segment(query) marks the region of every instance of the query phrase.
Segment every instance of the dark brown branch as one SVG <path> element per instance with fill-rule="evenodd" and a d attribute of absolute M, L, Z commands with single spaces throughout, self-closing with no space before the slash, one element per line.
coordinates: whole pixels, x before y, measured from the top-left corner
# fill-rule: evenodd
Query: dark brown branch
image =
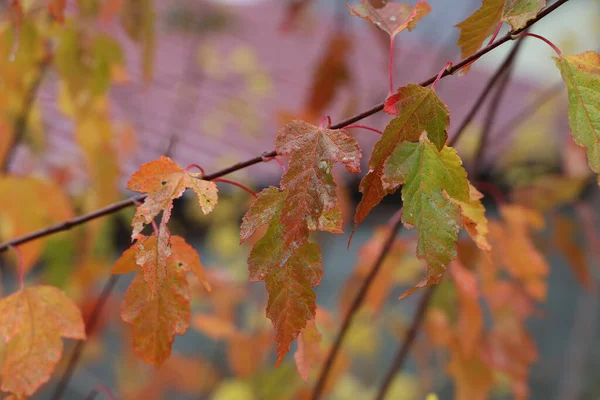
<path fill-rule="evenodd" d="M 18 245 L 55 233 L 66 230 L 94 219 L 114 213 L 127 207 L 133 206 L 136 202 L 143 201 L 146 195 L 139 195 L 113 204 L 96 211 L 31 233 L 8 241 L 0 244 L 0 252 L 6 251 L 11 245 Z M 493 43 L 455 65 L 442 74 L 442 78 L 452 74 L 466 65 L 486 54 L 500 45 L 512 39 L 516 35 L 529 27 L 565 3 L 570 0 L 559 0 L 551 6 L 542 11 L 537 17 L 529 22 L 524 29 L 517 31 L 508 33 L 504 36 Z M 211 175 L 208 175 L 203 179 L 210 180 L 262 162 L 267 158 L 273 157 L 278 154 L 274 151 L 270 151 L 262 155 L 221 170 Z M 383 110 L 384 103 L 380 103 L 365 111 L 331 126 L 332 129 L 339 129 L 358 121 Z M 429 86 L 435 81 L 437 74 L 420 83 L 421 86 Z"/>
<path fill-rule="evenodd" d="M 70 380 L 73 374 L 87 342 L 86 340 L 79 340 L 75 345 L 69 362 L 50 400 L 58 400 L 62 398 Z M 85 322 L 86 334 L 87 335 L 94 331 L 99 319 L 100 313 L 114 288 L 119 279 L 120 275 L 111 275 L 98 298 L 96 303 L 88 318 Z"/>
<path fill-rule="evenodd" d="M 507 70 L 513 62 L 523 40 L 518 40 L 518 41 L 501 65 L 494 74 L 488 81 L 485 87 L 478 97 L 467 115 L 462 122 L 458 129 L 456 134 L 448 141 L 448 146 L 454 146 L 458 140 L 465 131 L 467 126 L 471 123 L 474 118 L 483 105 L 487 97 L 500 78 Z"/>
<path fill-rule="evenodd" d="M 491 99 L 487 114 L 483 125 L 482 130 L 475 154 L 472 170 L 476 173 L 481 165 L 482 160 L 492 128 L 498 115 L 499 107 L 504 97 L 512 71 L 512 64 L 511 62 L 505 71 L 497 87 L 496 91 Z M 521 39 L 515 48 L 523 41 Z"/>
<path fill-rule="evenodd" d="M 311 397 L 311 400 L 316 400 L 320 398 L 325 383 L 330 370 L 354 315 L 358 310 L 364 299 L 371 283 L 377 274 L 381 264 L 390 248 L 397 231 L 402 226 L 399 219 L 387 240 L 386 244 L 379 255 L 376 263 L 361 287 L 345 317 L 342 325 L 319 376 L 317 383 Z M 473 61 L 502 44 L 514 38 L 520 33 L 524 31 L 541 19 L 568 1 L 569 0 L 559 0 L 551 6 L 542 11 L 536 18 L 530 21 L 524 28 L 517 31 L 509 32 L 504 36 L 471 56 L 445 71 L 441 76 L 441 78 L 452 74 Z M 383 109 L 384 104 L 382 103 L 356 116 L 343 121 L 330 128 L 338 129 L 354 123 L 361 119 L 373 114 Z M 429 86 L 436 80 L 437 74 L 425 81 L 420 83 L 421 86 Z M 424 306 L 425 310 L 429 301 L 427 301 Z M 408 345 L 409 349 L 412 342 Z"/>
<path fill-rule="evenodd" d="M 436 285 L 427 288 L 421 298 L 411 325 L 401 346 L 396 356 L 393 361 L 391 366 L 382 384 L 376 397 L 376 400 L 383 400 L 397 372 L 401 370 L 413 344 L 417 336 L 419 330 L 436 287 Z"/>

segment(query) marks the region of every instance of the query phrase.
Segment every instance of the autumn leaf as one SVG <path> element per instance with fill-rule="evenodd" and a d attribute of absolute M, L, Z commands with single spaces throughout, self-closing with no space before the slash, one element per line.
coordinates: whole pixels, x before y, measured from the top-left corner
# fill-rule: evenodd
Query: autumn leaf
<path fill-rule="evenodd" d="M 322 338 L 317 328 L 315 320 L 309 320 L 305 327 L 301 332 L 299 336 L 297 350 L 294 356 L 295 363 L 299 373 L 303 380 L 306 382 L 311 369 L 318 361 L 320 354 L 319 347 Z"/>
<path fill-rule="evenodd" d="M 540 10 L 545 7 L 545 0 L 482 0 L 482 6 L 466 19 L 455 26 L 460 29 L 460 33 L 458 43 L 462 51 L 461 56 L 464 59 L 472 55 L 479 50 L 485 39 L 492 34 L 493 34 L 497 26 L 501 21 L 509 23 L 514 31 L 521 29 L 525 26 L 527 22 L 536 17 Z M 467 72 L 468 68 L 463 68 L 463 72 Z"/>
<path fill-rule="evenodd" d="M 600 103 L 600 55 L 592 51 L 588 51 L 577 55 L 555 58 L 556 64 L 560 71 L 567 87 L 569 100 L 569 122 L 573 138 L 577 144 L 586 148 L 589 166 L 595 173 L 600 174 L 600 113 L 597 108 Z"/>
<path fill-rule="evenodd" d="M 192 324 L 194 328 L 208 337 L 213 340 L 228 340 L 237 334 L 238 334 L 237 329 L 233 322 L 214 315 L 202 313 L 198 313 L 193 315 Z"/>
<path fill-rule="evenodd" d="M 440 100 L 432 89 L 424 88 L 419 85 L 411 84 L 399 89 L 396 97 L 397 101 L 395 105 L 398 116 L 391 121 L 384 130 L 382 136 L 376 144 L 372 152 L 369 162 L 369 172 L 361 181 L 359 189 L 363 196 L 356 210 L 354 218 L 355 228 L 384 197 L 391 192 L 383 187 L 381 180 L 384 165 L 396 147 L 404 141 L 415 142 L 419 140 L 421 133 L 425 130 L 428 136 L 438 149 L 442 148 L 447 138 L 447 130 L 449 123 L 449 112 L 447 106 Z"/>
<path fill-rule="evenodd" d="M 500 22 L 502 15 L 505 0 L 482 0 L 482 6 L 466 19 L 454 27 L 461 29 L 457 45 L 461 47 L 461 56 L 463 60 L 479 50 L 484 40 L 494 32 L 496 25 Z"/>
<path fill-rule="evenodd" d="M 279 214 L 284 205 L 287 194 L 286 192 L 281 192 L 277 187 L 270 187 L 263 190 L 258 194 L 258 198 L 244 215 L 241 226 L 240 239 L 240 244 L 245 242 L 256 233 L 257 229 L 273 220 L 277 214 Z"/>
<path fill-rule="evenodd" d="M 157 238 L 154 234 L 149 237 L 139 235 L 138 240 L 119 257 L 111 269 L 111 274 L 127 274 L 141 269 L 144 279 L 147 283 L 152 294 L 154 294 L 157 288 L 169 273 L 169 269 L 167 263 L 163 266 L 159 265 L 158 260 L 160 251 L 158 248 Z M 183 268 L 187 271 L 191 271 L 196 276 L 207 291 L 211 292 L 211 286 L 207 279 L 198 254 L 181 236 L 170 236 L 170 246 L 167 253 L 169 257 L 176 258 L 179 264 L 179 268 Z"/>
<path fill-rule="evenodd" d="M 323 274 L 320 248 L 314 243 L 307 242 L 296 251 L 286 264 L 271 271 L 265 279 L 267 291 L 269 295 L 266 313 L 272 321 L 276 331 L 277 351 L 277 366 L 282 362 L 289 349 L 292 342 L 306 325 L 307 321 L 316 317 L 316 296 L 312 288 L 319 284 Z"/>
<path fill-rule="evenodd" d="M 175 334 L 184 334 L 190 326 L 190 306 L 189 287 L 186 274 L 193 271 L 208 292 L 211 288 L 206 278 L 197 252 L 179 236 L 170 237 L 171 251 L 164 268 L 157 268 L 158 251 L 156 234 L 149 237 L 140 235 L 137 242 L 124 252 L 111 269 L 112 274 L 124 274 L 137 271 L 135 276 L 126 293 L 122 306 L 121 315 L 124 321 L 132 325 L 134 348 L 136 355 L 151 364 L 160 365 L 169 357 Z M 146 281 L 146 275 L 151 275 L 151 281 Z"/>
<path fill-rule="evenodd" d="M 488 223 L 485 214 L 485 209 L 480 199 L 484 197 L 474 186 L 469 185 L 470 189 L 469 193 L 469 202 L 464 202 L 458 201 L 450 197 L 447 198 L 459 207 L 462 217 L 463 226 L 480 249 L 487 252 L 491 251 L 491 246 L 487 240 L 488 228 Z"/>
<path fill-rule="evenodd" d="M 441 279 L 448 263 L 456 257 L 456 242 L 461 221 L 460 208 L 447 197 L 463 202 L 469 202 L 469 186 L 466 174 L 459 157 L 454 149 L 445 146 L 440 152 L 424 135 L 418 143 L 404 142 L 398 145 L 386 162 L 383 172 L 383 186 L 385 190 L 391 191 L 402 185 L 403 212 L 402 217 L 404 224 L 417 227 L 417 256 L 427 261 L 428 266 L 426 278 L 415 287 L 422 287 L 437 283 Z"/>
<path fill-rule="evenodd" d="M 168 157 L 162 156 L 158 159 L 144 164 L 131 177 L 126 188 L 140 193 L 147 193 L 148 195 L 143 204 L 137 208 L 132 224 L 133 228 L 132 239 L 136 238 L 141 232 L 145 224 L 150 224 L 162 210 L 163 214 L 161 224 L 161 229 L 170 218 L 173 200 L 182 196 L 186 189 L 192 189 L 196 194 L 200 207 L 204 214 L 210 214 L 217 202 L 217 188 L 215 183 L 201 179 L 201 175 L 188 172 L 183 169 Z"/>
<path fill-rule="evenodd" d="M 520 282 L 527 294 L 532 298 L 538 301 L 546 300 L 547 286 L 546 278 L 549 272 L 549 267 L 543 255 L 536 249 L 531 236 L 532 231 L 541 229 L 544 225 L 544 220 L 542 215 L 535 211 L 518 205 L 505 205 L 499 210 L 503 218 L 503 223 L 490 220 L 490 239 L 493 247 L 492 258 L 497 266 L 502 267 L 511 275 Z"/>
<path fill-rule="evenodd" d="M 36 286 L 24 288 L 0 301 L 0 334 L 6 343 L 4 363 L 1 370 L 2 382 L 2 390 L 19 395 L 32 395 L 43 383 L 47 382 L 62 354 L 63 346 L 61 337 L 81 340 L 86 339 L 85 329 L 81 314 L 75 303 L 57 288 L 49 286 Z"/>
<path fill-rule="evenodd" d="M 363 0 L 361 5 L 354 6 L 346 5 L 350 10 L 350 14 L 363 18 L 372 23 L 382 30 L 389 34 L 392 38 L 405 29 L 412 31 L 416 26 L 419 20 L 429 13 L 431 9 L 428 3 L 424 1 L 418 1 L 414 7 L 408 4 L 391 1 L 387 2 L 383 7 L 377 8 L 368 1 Z"/>
<path fill-rule="evenodd" d="M 479 287 L 475 273 L 467 269 L 457 260 L 450 264 L 449 269 L 456 286 L 460 310 L 458 324 L 457 322 L 458 339 L 462 353 L 467 357 L 471 357 L 478 348 L 478 344 L 483 334 L 484 325 L 483 312 L 479 303 Z"/>
<path fill-rule="evenodd" d="M 361 152 L 357 141 L 344 130 L 335 130 L 317 127 L 302 121 L 296 120 L 280 129 L 275 143 L 276 151 L 281 155 L 291 155 L 289 169 L 283 176 L 280 183 L 280 188 L 289 192 L 279 221 L 284 230 L 283 238 L 286 246 L 305 240 L 309 231 L 314 231 L 323 227 L 319 222 L 324 212 L 337 211 L 340 207 L 339 201 L 337 197 L 337 188 L 331 170 L 336 162 L 342 163 L 349 172 L 355 173 L 360 172 L 360 164 Z M 341 218 L 332 223 L 337 233 L 341 232 Z M 328 226 L 330 232 L 332 227 Z"/>
<path fill-rule="evenodd" d="M 555 248 L 562 252 L 563 256 L 569 263 L 575 276 L 583 287 L 590 289 L 595 288 L 595 283 L 591 275 L 586 258 L 586 250 L 578 243 L 577 226 L 574 221 L 562 215 L 557 214 L 554 219 L 554 233 L 553 244 Z"/>
<path fill-rule="evenodd" d="M 307 99 L 304 108 L 306 113 L 317 118 L 324 113 L 326 108 L 334 99 L 340 88 L 350 81 L 350 72 L 348 63 L 352 42 L 346 33 L 339 32 L 334 32 L 330 37 L 326 47 L 316 67 L 313 82 Z"/>
<path fill-rule="evenodd" d="M 123 320 L 132 326 L 133 346 L 135 354 L 149 364 L 159 366 L 169 357 L 175 334 L 184 335 L 190 324 L 190 299 L 188 283 L 185 274 L 185 267 L 179 267 L 176 262 L 170 261 L 169 273 L 162 282 L 154 294 L 150 290 L 148 285 L 143 279 L 143 275 L 138 273 L 134 278 L 127 291 L 122 305 L 121 314 Z"/>

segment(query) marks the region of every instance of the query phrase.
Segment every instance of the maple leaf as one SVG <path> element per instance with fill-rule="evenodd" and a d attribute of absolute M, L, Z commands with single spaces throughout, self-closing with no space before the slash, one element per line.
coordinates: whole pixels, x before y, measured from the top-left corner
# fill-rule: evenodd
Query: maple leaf
<path fill-rule="evenodd" d="M 81 314 L 75 303 L 57 288 L 49 286 L 35 286 L 22 289 L 0 301 L 0 335 L 7 344 L 5 350 L 5 359 L 0 372 L 2 379 L 2 390 L 19 395 L 32 395 L 41 385 L 49 380 L 50 376 L 62 354 L 63 346 L 61 337 L 82 340 L 86 338 L 85 329 Z"/>
<path fill-rule="evenodd" d="M 357 141 L 344 130 L 335 130 L 317 127 L 302 121 L 296 120 L 280 129 L 275 143 L 276 151 L 281 155 L 291 155 L 289 169 L 283 176 L 280 183 L 280 189 L 289 191 L 286 201 L 286 205 L 281 214 L 280 224 L 284 226 L 284 241 L 286 245 L 305 241 L 309 231 L 313 231 L 320 228 L 319 220 L 324 212 L 339 209 L 340 205 L 337 196 L 337 188 L 331 172 L 334 163 L 338 162 L 343 164 L 349 172 L 355 173 L 360 172 L 360 164 L 361 152 Z M 340 231 L 342 220 L 331 223 Z"/>
<path fill-rule="evenodd" d="M 140 193 L 147 193 L 148 195 L 143 204 L 138 207 L 132 223 L 133 228 L 132 239 L 136 238 L 141 232 L 145 224 L 150 224 L 157 215 L 162 211 L 163 215 L 161 223 L 161 229 L 170 218 L 173 200 L 182 196 L 185 190 L 189 188 L 193 190 L 197 196 L 200 207 L 204 214 L 210 214 L 217 202 L 217 188 L 214 182 L 202 180 L 200 175 L 191 173 L 183 169 L 168 157 L 162 156 L 158 159 L 144 164 L 131 177 L 126 188 Z"/>
<path fill-rule="evenodd" d="M 383 187 L 387 190 L 394 190 L 400 185 L 404 185 L 402 189 L 403 209 L 402 219 L 405 225 L 416 226 L 418 231 L 417 256 L 427 261 L 428 266 L 426 278 L 414 287 L 422 287 L 437 283 L 442 277 L 446 267 L 456 256 L 456 244 L 460 223 L 460 208 L 447 197 L 463 202 L 469 202 L 469 187 L 466 172 L 459 157 L 454 149 L 445 146 L 440 152 L 424 135 L 418 143 L 404 142 L 399 144 L 386 162 L 383 173 Z"/>
<path fill-rule="evenodd" d="M 141 265 L 146 264 L 150 266 L 145 268 L 145 278 L 153 291 L 155 286 L 164 278 L 166 267 L 166 261 L 170 254 L 169 244 L 170 238 L 166 224 L 170 218 L 174 199 L 181 197 L 186 189 L 190 188 L 195 192 L 201 209 L 204 214 L 210 214 L 217 202 L 217 188 L 215 183 L 201 179 L 201 175 L 189 173 L 167 157 L 162 156 L 158 159 L 144 164 L 131 177 L 126 188 L 137 192 L 148 194 L 142 205 L 138 206 L 136 213 L 132 221 L 132 239 L 138 238 L 145 224 L 150 224 L 162 210 L 162 219 L 159 227 L 158 246 L 152 246 L 152 251 L 146 250 L 143 246 L 139 249 L 137 262 Z M 154 277 L 147 271 L 155 271 Z"/>
<path fill-rule="evenodd" d="M 397 117 L 392 120 L 385 128 L 381 137 L 373 149 L 369 162 L 369 172 L 361 181 L 359 189 L 363 195 L 354 215 L 355 228 L 384 197 L 392 192 L 383 188 L 381 180 L 384 164 L 399 143 L 406 141 L 416 142 L 420 139 L 421 133 L 425 130 L 432 141 L 438 149 L 442 148 L 447 138 L 447 130 L 449 123 L 449 112 L 447 106 L 438 98 L 436 93 L 431 89 L 414 84 L 399 88 L 396 98 Z"/>
<path fill-rule="evenodd" d="M 248 240 L 257 230 L 257 229 L 273 220 L 277 214 L 279 214 L 284 204 L 288 192 L 281 192 L 278 187 L 270 187 L 263 190 L 257 195 L 259 196 L 245 214 L 242 221 L 240 236 L 240 244 Z"/>
<path fill-rule="evenodd" d="M 484 326 L 483 313 L 479 303 L 479 287 L 475 273 L 467 269 L 458 261 L 454 261 L 450 266 L 449 270 L 456 286 L 460 308 L 459 320 L 457 328 L 458 332 L 458 339 L 461 349 L 465 356 L 471 356 L 478 348 L 478 343 L 482 336 Z"/>
<path fill-rule="evenodd" d="M 309 116 L 316 118 L 324 113 L 327 106 L 331 103 L 339 89 L 350 81 L 350 72 L 348 64 L 348 60 L 352 46 L 352 42 L 347 34 L 340 32 L 334 32 L 331 36 L 322 57 L 317 65 L 314 75 L 314 79 L 307 99 L 304 108 Z"/>
<path fill-rule="evenodd" d="M 600 174 L 600 113 L 598 109 L 600 102 L 600 55 L 592 51 L 588 51 L 577 55 L 555 58 L 556 64 L 560 71 L 568 90 L 569 104 L 568 114 L 572 136 L 577 144 L 586 148 L 589 166 L 595 173 Z"/>
<path fill-rule="evenodd" d="M 294 356 L 295 363 L 298 371 L 303 380 L 306 382 L 308 378 L 308 375 L 312 367 L 318 362 L 320 354 L 319 347 L 322 337 L 317 328 L 315 320 L 309 320 L 299 336 L 297 350 Z"/>
<path fill-rule="evenodd" d="M 269 295 L 266 314 L 271 319 L 276 330 L 277 352 L 277 366 L 282 362 L 289 349 L 292 342 L 306 325 L 307 321 L 316 317 L 316 296 L 312 288 L 319 284 L 323 274 L 320 248 L 314 243 L 307 242 L 295 252 L 285 265 L 270 271 L 265 280 L 267 291 Z"/>
<path fill-rule="evenodd" d="M 495 264 L 503 267 L 515 278 L 522 283 L 527 294 L 537 301 L 545 300 L 547 292 L 546 278 L 549 272 L 549 266 L 541 253 L 536 249 L 531 237 L 531 229 L 540 230 L 544 225 L 544 220 L 542 215 L 535 211 L 518 205 L 504 205 L 500 210 L 504 223 L 490 222 L 490 237 L 494 250 L 491 256 Z"/>
<path fill-rule="evenodd" d="M 521 29 L 532 19 L 536 17 L 539 12 L 546 4 L 546 0 L 482 0 L 482 6 L 466 19 L 455 26 L 460 29 L 460 33 L 458 43 L 462 51 L 461 55 L 463 59 L 469 57 L 479 50 L 484 40 L 494 32 L 498 23 L 502 21 L 509 23 L 514 31 Z M 465 67 L 462 72 L 466 73 L 469 67 Z"/>
<path fill-rule="evenodd" d="M 139 234 L 138 241 L 123 253 L 110 271 L 114 274 L 123 274 L 138 271 L 126 293 L 122 306 L 121 315 L 124 321 L 132 325 L 134 348 L 135 353 L 145 361 L 158 366 L 169 357 L 175 334 L 184 334 L 190 326 L 190 310 L 189 287 L 186 275 L 189 271 L 195 274 L 207 291 L 211 290 L 197 252 L 179 236 L 170 237 L 172 254 L 170 254 L 164 269 L 157 269 L 158 247 L 156 234 L 146 238 Z M 146 281 L 147 272 L 152 278 L 151 283 Z M 153 278 L 160 273 L 160 279 Z"/>
<path fill-rule="evenodd" d="M 469 185 L 470 189 L 469 196 L 469 202 L 462 202 L 449 197 L 447 198 L 459 207 L 462 217 L 463 226 L 480 249 L 488 252 L 491 251 L 491 246 L 487 240 L 488 228 L 488 223 L 485 214 L 485 209 L 480 199 L 484 197 L 473 185 Z"/>
<path fill-rule="evenodd" d="M 138 241 L 128 248 L 116 261 L 111 270 L 111 274 L 126 274 L 136 271 L 141 268 L 145 280 L 152 294 L 154 294 L 157 288 L 165 278 L 169 271 L 168 264 L 162 266 L 158 264 L 159 252 L 156 234 L 149 237 L 138 235 Z M 211 286 L 207 279 L 198 254 L 181 236 L 170 236 L 170 246 L 168 252 L 169 256 L 176 259 L 186 271 L 190 271 L 196 276 L 207 291 L 211 292 Z"/>
<path fill-rule="evenodd" d="M 415 27 L 419 20 L 430 12 L 431 8 L 427 2 L 423 1 L 418 1 L 414 7 L 408 4 L 390 1 L 385 3 L 382 7 L 377 8 L 367 0 L 363 0 L 361 5 L 354 6 L 346 5 L 350 10 L 350 14 L 360 17 L 374 24 L 380 29 L 389 34 L 392 38 L 405 29 L 412 31 Z"/>
<path fill-rule="evenodd" d="M 466 19 L 455 26 L 460 29 L 460 33 L 457 45 L 461 47 L 461 57 L 464 59 L 478 51 L 485 39 L 494 32 L 496 26 L 501 20 L 505 0 L 482 0 L 482 6 Z M 466 72 L 466 67 L 462 70 Z"/>

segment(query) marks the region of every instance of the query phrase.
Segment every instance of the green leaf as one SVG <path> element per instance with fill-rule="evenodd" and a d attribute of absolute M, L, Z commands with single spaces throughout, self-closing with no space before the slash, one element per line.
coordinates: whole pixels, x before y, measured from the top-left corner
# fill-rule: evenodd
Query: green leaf
<path fill-rule="evenodd" d="M 505 0 L 505 4 L 503 13 L 502 20 L 510 24 L 513 30 L 517 30 L 523 28 L 527 23 L 527 22 L 536 17 L 539 12 L 546 6 L 546 0 Z"/>
<path fill-rule="evenodd" d="M 461 224 L 461 210 L 450 198 L 465 203 L 469 202 L 469 186 L 466 172 L 462 166 L 461 160 L 454 149 L 445 146 L 440 152 L 424 135 L 418 143 L 404 142 L 397 146 L 385 165 L 383 172 L 383 185 L 386 190 L 395 190 L 400 185 L 404 185 L 402 191 L 403 205 L 403 221 L 405 225 L 416 226 L 418 235 L 417 256 L 428 263 L 427 277 L 417 287 L 427 286 L 439 282 L 449 262 L 456 258 L 456 242 Z"/>
<path fill-rule="evenodd" d="M 455 26 L 461 30 L 457 44 L 461 47 L 461 58 L 466 58 L 478 51 L 484 40 L 494 32 L 495 28 L 502 16 L 504 5 L 504 0 L 483 0 L 482 6 L 466 19 Z M 466 72 L 466 68 L 462 70 Z"/>
<path fill-rule="evenodd" d="M 555 58 L 556 63 L 561 73 L 568 90 L 569 104 L 568 116 L 572 135 L 577 144 L 586 148 L 588 160 L 591 169 L 596 173 L 600 174 L 600 55 L 592 51 L 588 51 L 578 55 Z"/>
<path fill-rule="evenodd" d="M 276 339 L 278 343 L 277 356 L 277 364 L 281 363 L 284 356 L 288 353 L 291 343 L 305 326 L 308 320 L 315 318 L 316 314 L 316 296 L 312 288 L 318 285 L 323 275 L 320 247 L 314 243 L 307 242 L 294 254 L 284 266 L 272 270 L 266 278 L 266 287 L 269 297 L 266 311 L 276 330 Z"/>
<path fill-rule="evenodd" d="M 405 141 L 414 142 L 419 140 L 421 133 L 425 130 L 428 136 L 438 149 L 442 149 L 447 138 L 447 130 L 449 123 L 449 111 L 446 105 L 441 101 L 433 90 L 414 84 L 410 84 L 405 87 L 400 88 L 394 98 L 398 117 L 394 118 L 385 128 L 381 137 L 373 149 L 369 163 L 370 170 L 361 182 L 359 189 L 363 196 L 357 208 L 354 218 L 355 225 L 359 224 L 382 199 L 386 195 L 392 193 L 382 186 L 381 177 L 384 165 L 398 144 Z"/>
<path fill-rule="evenodd" d="M 240 244 L 246 241 L 255 233 L 257 229 L 273 220 L 274 217 L 280 213 L 286 199 L 287 193 L 279 190 L 279 188 L 274 187 L 270 187 L 263 190 L 258 194 L 258 198 L 252 205 L 248 212 L 244 215 L 241 227 L 240 240 Z"/>

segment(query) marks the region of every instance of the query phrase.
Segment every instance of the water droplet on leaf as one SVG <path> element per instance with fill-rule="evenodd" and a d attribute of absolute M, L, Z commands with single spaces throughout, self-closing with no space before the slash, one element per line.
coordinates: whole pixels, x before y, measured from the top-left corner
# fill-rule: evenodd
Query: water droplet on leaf
<path fill-rule="evenodd" d="M 390 16 L 389 19 L 391 22 L 394 22 L 398 19 L 394 16 Z"/>

